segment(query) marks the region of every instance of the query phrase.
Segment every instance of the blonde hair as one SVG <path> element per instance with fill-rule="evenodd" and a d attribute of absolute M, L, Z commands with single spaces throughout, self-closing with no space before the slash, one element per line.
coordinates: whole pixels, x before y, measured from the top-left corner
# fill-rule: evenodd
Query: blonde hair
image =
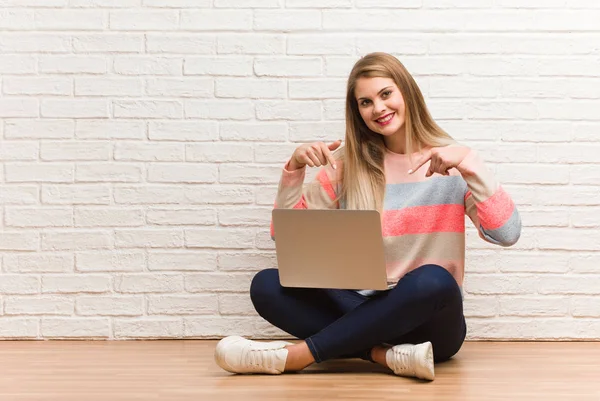
<path fill-rule="evenodd" d="M 346 123 L 345 146 L 338 157 L 343 159 L 343 179 L 339 199 L 343 200 L 346 209 L 375 210 L 382 212 L 385 193 L 384 153 L 385 147 L 383 136 L 370 130 L 363 120 L 359 112 L 355 92 L 357 80 L 364 77 L 368 78 L 377 77 L 391 78 L 398 87 L 405 102 L 405 150 L 408 155 L 421 151 L 424 146 L 444 146 L 454 143 L 453 139 L 435 123 L 428 110 L 421 92 L 413 77 L 396 57 L 386 53 L 371 53 L 357 61 L 348 77 L 346 100 Z"/>

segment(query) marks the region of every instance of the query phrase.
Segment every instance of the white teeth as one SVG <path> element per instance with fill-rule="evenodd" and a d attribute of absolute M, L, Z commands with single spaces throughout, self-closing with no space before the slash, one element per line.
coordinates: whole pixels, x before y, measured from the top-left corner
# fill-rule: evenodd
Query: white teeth
<path fill-rule="evenodd" d="M 386 117 L 382 119 L 377 119 L 376 121 L 381 123 L 389 121 L 393 116 L 394 114 L 393 113 L 391 114 Z"/>

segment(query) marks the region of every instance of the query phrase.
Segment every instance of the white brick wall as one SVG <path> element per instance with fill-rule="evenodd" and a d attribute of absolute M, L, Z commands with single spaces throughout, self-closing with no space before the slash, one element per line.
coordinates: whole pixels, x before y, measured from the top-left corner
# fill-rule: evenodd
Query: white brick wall
<path fill-rule="evenodd" d="M 270 211 L 282 165 L 299 143 L 317 140 L 331 141 L 343 137 L 343 100 L 346 75 L 359 56 L 375 50 L 395 53 L 415 76 L 437 121 L 456 138 L 480 151 L 519 206 L 525 227 L 519 244 L 506 250 L 482 242 L 469 224 L 465 305 L 471 339 L 600 339 L 600 68 L 600 2 L 587 0 L 537 1 L 493 0 L 25 0 L 0 0 L 0 339 L 83 338 L 210 338 L 234 333 L 268 338 L 283 334 L 255 315 L 247 291 L 254 272 L 277 265 L 268 231 Z"/>

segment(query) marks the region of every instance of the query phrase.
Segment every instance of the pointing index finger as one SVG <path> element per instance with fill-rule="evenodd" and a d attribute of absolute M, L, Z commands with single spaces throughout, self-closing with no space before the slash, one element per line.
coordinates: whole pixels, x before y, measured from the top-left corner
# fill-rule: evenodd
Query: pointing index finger
<path fill-rule="evenodd" d="M 432 155 L 430 151 L 427 151 L 420 159 L 414 167 L 408 170 L 408 174 L 411 174 L 418 170 L 421 167 L 428 161 L 430 160 Z"/>
<path fill-rule="evenodd" d="M 322 145 L 322 151 L 333 169 L 337 169 L 336 163 L 331 151 L 330 150 L 327 145 Z"/>

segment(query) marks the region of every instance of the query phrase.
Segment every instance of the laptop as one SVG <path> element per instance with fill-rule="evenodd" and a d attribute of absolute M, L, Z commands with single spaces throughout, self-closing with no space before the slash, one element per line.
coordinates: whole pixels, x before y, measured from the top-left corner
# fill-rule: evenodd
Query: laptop
<path fill-rule="evenodd" d="M 281 285 L 285 287 L 326 288 L 364 290 L 387 290 L 388 288 L 380 215 L 377 210 L 350 210 L 274 209 L 272 213 L 277 260 Z"/>

